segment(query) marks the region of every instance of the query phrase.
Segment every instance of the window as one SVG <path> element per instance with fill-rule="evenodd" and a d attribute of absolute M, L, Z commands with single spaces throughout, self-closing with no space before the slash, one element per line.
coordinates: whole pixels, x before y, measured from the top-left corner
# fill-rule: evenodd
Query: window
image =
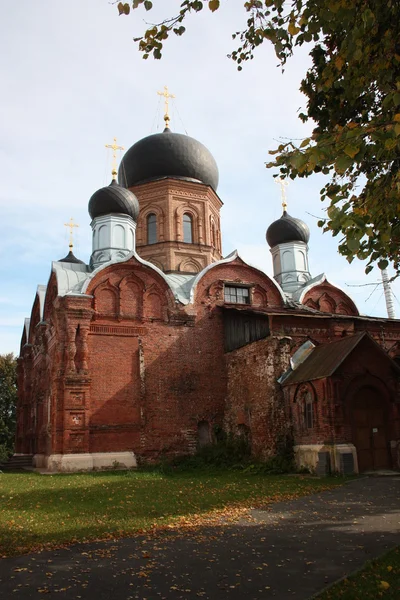
<path fill-rule="evenodd" d="M 148 244 L 152 244 L 157 243 L 157 222 L 156 215 L 153 213 L 148 215 L 147 220 L 147 242 Z"/>
<path fill-rule="evenodd" d="M 249 288 L 240 286 L 230 286 L 226 285 L 224 289 L 224 298 L 225 302 L 229 303 L 244 304 L 250 304 L 250 295 Z"/>
<path fill-rule="evenodd" d="M 304 423 L 306 428 L 308 429 L 312 429 L 314 425 L 313 407 L 313 403 L 312 396 L 310 391 L 308 391 L 304 399 Z"/>
<path fill-rule="evenodd" d="M 190 214 L 186 213 L 184 213 L 183 218 L 183 241 L 187 243 L 192 243 L 193 241 L 192 228 L 192 218 Z"/>

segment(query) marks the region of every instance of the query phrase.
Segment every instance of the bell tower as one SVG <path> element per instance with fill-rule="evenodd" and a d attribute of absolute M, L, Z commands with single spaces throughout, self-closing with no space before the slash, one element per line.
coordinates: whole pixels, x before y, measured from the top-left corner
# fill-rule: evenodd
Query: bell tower
<path fill-rule="evenodd" d="M 137 225 L 136 250 L 141 257 L 151 262 L 165 272 L 196 273 L 222 257 L 220 214 L 222 202 L 216 192 L 218 184 L 218 168 L 214 158 L 206 147 L 198 141 L 186 135 L 175 133 L 170 130 L 169 99 L 174 97 L 165 86 L 164 92 L 157 92 L 165 98 L 164 133 L 153 134 L 138 141 L 125 153 L 119 168 L 119 183 L 135 194 L 139 202 L 140 210 Z"/>

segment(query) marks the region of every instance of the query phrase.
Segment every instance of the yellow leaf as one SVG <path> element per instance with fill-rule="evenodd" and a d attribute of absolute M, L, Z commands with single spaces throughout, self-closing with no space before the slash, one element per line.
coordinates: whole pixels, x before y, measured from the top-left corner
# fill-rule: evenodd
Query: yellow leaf
<path fill-rule="evenodd" d="M 216 11 L 219 8 L 220 4 L 220 0 L 209 0 L 209 5 L 208 3 L 209 8 L 212 12 Z"/>
<path fill-rule="evenodd" d="M 293 36 L 297 34 L 300 30 L 301 29 L 297 27 L 294 21 L 291 21 L 288 27 L 288 30 L 289 34 Z"/>
<path fill-rule="evenodd" d="M 400 113 L 396 113 L 398 114 L 395 114 L 393 120 L 396 122 L 400 122 Z"/>
<path fill-rule="evenodd" d="M 396 135 L 400 135 L 400 123 L 398 123 L 394 126 L 394 130 Z"/>
<path fill-rule="evenodd" d="M 392 566 L 388 566 L 387 569 L 388 572 L 391 572 L 393 568 Z"/>
<path fill-rule="evenodd" d="M 335 65 L 339 71 L 341 70 L 344 64 L 344 59 L 340 56 L 338 56 L 335 60 Z"/>
<path fill-rule="evenodd" d="M 379 585 L 381 589 L 386 590 L 390 588 L 390 584 L 387 582 L 382 580 Z"/>

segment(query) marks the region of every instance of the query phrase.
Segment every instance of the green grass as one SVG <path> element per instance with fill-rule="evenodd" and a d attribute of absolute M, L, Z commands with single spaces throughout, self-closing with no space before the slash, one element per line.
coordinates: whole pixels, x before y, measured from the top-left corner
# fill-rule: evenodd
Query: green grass
<path fill-rule="evenodd" d="M 380 558 L 370 562 L 360 571 L 336 584 L 318 596 L 318 600 L 375 600 L 381 598 L 388 600 L 399 600 L 400 596 L 400 547 L 397 547 Z"/>
<path fill-rule="evenodd" d="M 180 526 L 201 524 L 211 518 L 221 518 L 221 513 L 228 518 L 233 518 L 239 507 L 249 507 L 297 497 L 341 485 L 342 479 L 322 479 L 300 477 L 254 475 L 222 470 L 209 473 L 198 471 L 165 474 L 155 471 L 136 471 L 44 476 L 32 473 L 0 473 L 0 558 L 39 549 L 60 546 L 71 542 L 124 536 L 140 531 L 145 531 L 173 524 Z"/>

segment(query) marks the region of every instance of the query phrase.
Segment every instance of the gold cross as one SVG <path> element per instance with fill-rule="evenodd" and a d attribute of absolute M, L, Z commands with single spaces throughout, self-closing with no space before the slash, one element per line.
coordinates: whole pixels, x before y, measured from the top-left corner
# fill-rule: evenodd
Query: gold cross
<path fill-rule="evenodd" d="M 285 212 L 286 212 L 287 207 L 286 196 L 286 190 L 285 188 L 290 184 L 287 180 L 280 177 L 276 177 L 274 182 L 281 186 L 281 192 L 282 206 Z"/>
<path fill-rule="evenodd" d="M 71 217 L 69 222 L 64 224 L 67 228 L 68 226 L 70 230 L 69 235 L 69 247 L 70 251 L 72 251 L 73 245 L 73 228 L 79 227 L 79 225 L 75 223 L 74 222 L 72 217 Z"/>
<path fill-rule="evenodd" d="M 165 110 L 164 119 L 166 127 L 167 129 L 169 126 L 170 117 L 169 114 L 169 98 L 175 98 L 175 95 L 169 93 L 168 91 L 168 87 L 164 85 L 164 90 L 163 92 L 157 91 L 157 94 L 164 97 L 165 99 Z"/>
<path fill-rule="evenodd" d="M 105 147 L 113 150 L 112 165 L 112 176 L 113 180 L 117 180 L 117 158 L 116 151 L 119 150 L 124 150 L 124 147 L 117 145 L 117 141 L 115 137 L 114 136 L 113 144 L 106 144 Z"/>

